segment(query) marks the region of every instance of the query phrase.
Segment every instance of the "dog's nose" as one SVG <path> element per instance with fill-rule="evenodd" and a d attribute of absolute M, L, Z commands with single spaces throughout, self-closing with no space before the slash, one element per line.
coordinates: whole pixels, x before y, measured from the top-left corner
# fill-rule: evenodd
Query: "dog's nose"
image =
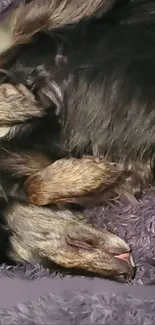
<path fill-rule="evenodd" d="M 115 255 L 115 258 L 119 259 L 127 263 L 128 264 L 127 271 L 128 269 L 126 276 L 125 274 L 123 275 L 127 277 L 127 278 L 131 277 L 129 278 L 133 278 L 135 274 L 135 269 L 136 267 L 132 256 L 130 252 L 126 252 L 128 253 L 123 253 L 119 255 Z"/>
<path fill-rule="evenodd" d="M 130 252 L 126 252 L 128 253 L 124 253 L 117 255 L 115 255 L 116 258 L 125 260 L 129 261 L 132 266 L 135 267 L 135 264 L 133 260 L 132 256 Z"/>

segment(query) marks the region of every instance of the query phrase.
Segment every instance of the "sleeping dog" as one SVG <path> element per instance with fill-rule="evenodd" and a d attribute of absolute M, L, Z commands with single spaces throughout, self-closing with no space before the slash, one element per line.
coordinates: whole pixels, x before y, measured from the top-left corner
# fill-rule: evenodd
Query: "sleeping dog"
<path fill-rule="evenodd" d="M 1 56 L 1 129 L 2 133 L 0 163 L 1 177 L 2 219 L 4 218 L 10 231 L 11 256 L 16 260 L 38 261 L 42 263 L 47 258 L 64 267 L 83 269 L 106 276 L 133 275 L 133 264 L 129 256 L 129 247 L 119 239 L 108 233 L 108 238 L 102 230 L 103 239 L 91 226 L 86 230 L 83 215 L 74 211 L 74 205 L 91 206 L 110 200 L 121 194 L 133 197 L 140 194 L 144 186 L 149 186 L 153 181 L 154 159 L 154 83 L 155 79 L 153 70 L 155 50 L 155 5 L 153 1 L 131 0 L 115 3 L 110 2 L 106 13 L 101 9 L 90 13 L 90 20 L 85 13 L 77 20 L 66 21 L 65 13 L 60 10 L 66 22 L 61 25 L 53 18 L 47 19 L 47 10 L 43 10 L 42 2 L 37 1 L 40 9 L 33 22 L 27 18 L 27 14 L 36 2 L 30 1 L 23 7 L 17 9 L 12 29 L 11 48 Z M 70 213 L 75 221 L 82 226 L 70 226 Z M 67 204 L 72 204 L 73 213 L 63 207 Z M 47 1 L 50 16 L 52 1 Z M 56 220 L 60 220 L 59 226 L 55 224 Z M 35 207 L 48 205 L 49 207 Z"/>

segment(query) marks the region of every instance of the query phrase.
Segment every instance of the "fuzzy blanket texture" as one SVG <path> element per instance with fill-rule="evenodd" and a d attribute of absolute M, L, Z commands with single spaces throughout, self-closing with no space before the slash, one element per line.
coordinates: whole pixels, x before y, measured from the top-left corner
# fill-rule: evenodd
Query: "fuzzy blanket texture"
<path fill-rule="evenodd" d="M 4 10 L 10 6 L 10 4 L 11 4 L 16 1 L 8 0 L 2 0 L 0 3 L 0 12 L 4 11 Z"/>
<path fill-rule="evenodd" d="M 65 325 L 84 325 L 88 324 L 97 325 L 117 325 L 121 324 L 128 325 L 153 325 L 155 318 L 155 215 L 155 190 L 152 189 L 147 191 L 139 203 L 134 206 L 124 201 L 119 202 L 117 205 L 97 208 L 85 212 L 90 223 L 97 227 L 103 226 L 122 237 L 130 244 L 137 267 L 137 271 L 135 279 L 126 284 L 116 283 L 109 280 L 76 276 L 75 277 L 67 276 L 62 278 L 60 275 L 53 274 L 39 266 L 32 266 L 28 265 L 12 267 L 3 265 L 0 269 L 0 285 L 1 289 L 0 298 L 0 324 L 4 325 L 19 324 L 33 324 L 38 325 L 42 324 Z"/>
<path fill-rule="evenodd" d="M 2 18 L 3 19 L 8 13 L 9 12 L 13 9 L 12 8 L 19 4 L 21 2 L 25 0 L 0 0 L 0 22 Z"/>

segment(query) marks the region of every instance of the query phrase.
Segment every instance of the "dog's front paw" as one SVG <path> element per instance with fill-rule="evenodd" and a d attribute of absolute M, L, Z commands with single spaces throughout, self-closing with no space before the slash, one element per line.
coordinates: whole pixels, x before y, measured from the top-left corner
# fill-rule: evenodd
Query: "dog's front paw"
<path fill-rule="evenodd" d="M 41 109 L 35 99 L 33 95 L 24 85 L 20 84 L 15 86 L 15 85 L 7 83 L 5 83 L 0 85 L 0 125 L 14 125 L 14 124 L 23 122 L 33 117 L 42 117 L 45 113 Z"/>
<path fill-rule="evenodd" d="M 41 205 L 45 205 L 53 203 L 74 203 L 88 205 L 93 202 L 93 206 L 95 203 L 102 202 L 104 197 L 103 192 L 106 188 L 112 186 L 118 179 L 122 172 L 120 166 L 116 164 L 109 163 L 103 159 L 91 157 L 84 157 L 80 159 L 73 159 L 75 158 L 57 160 L 56 162 L 46 168 L 35 174 L 29 177 L 25 184 L 25 190 L 27 194 L 29 202 L 33 204 Z"/>

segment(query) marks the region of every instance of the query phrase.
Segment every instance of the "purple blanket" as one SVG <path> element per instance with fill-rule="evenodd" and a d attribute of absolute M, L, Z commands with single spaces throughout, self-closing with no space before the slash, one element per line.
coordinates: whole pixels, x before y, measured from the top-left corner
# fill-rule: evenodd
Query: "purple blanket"
<path fill-rule="evenodd" d="M 13 0 L 1 0 L 0 5 L 0 12 L 2 12 L 8 8 L 13 2 L 16 2 Z"/>
<path fill-rule="evenodd" d="M 25 1 L 23 0 L 0 0 L 0 21 L 4 18 L 7 13 L 12 10 L 12 8 L 19 4 L 19 2 Z"/>
<path fill-rule="evenodd" d="M 127 241 L 131 246 L 137 267 L 137 273 L 135 279 L 127 284 L 116 283 L 105 279 L 87 278 L 78 276 L 74 277 L 68 276 L 64 278 L 54 274 L 50 274 L 49 271 L 38 266 L 34 267 L 29 265 L 13 267 L 0 266 L 0 285 L 1 289 L 0 300 L 0 324 L 33 324 L 37 325 L 44 324 L 60 325 L 64 324 L 79 325 L 84 325 L 88 324 L 97 325 L 115 325 L 119 324 L 136 325 L 154 325 L 155 313 L 155 210 L 155 191 L 152 189 L 147 192 L 137 206 L 133 206 L 126 202 L 121 201 L 118 205 L 104 208 L 97 208 L 86 212 L 89 221 L 96 226 L 104 225 L 110 230 L 116 233 Z"/>

